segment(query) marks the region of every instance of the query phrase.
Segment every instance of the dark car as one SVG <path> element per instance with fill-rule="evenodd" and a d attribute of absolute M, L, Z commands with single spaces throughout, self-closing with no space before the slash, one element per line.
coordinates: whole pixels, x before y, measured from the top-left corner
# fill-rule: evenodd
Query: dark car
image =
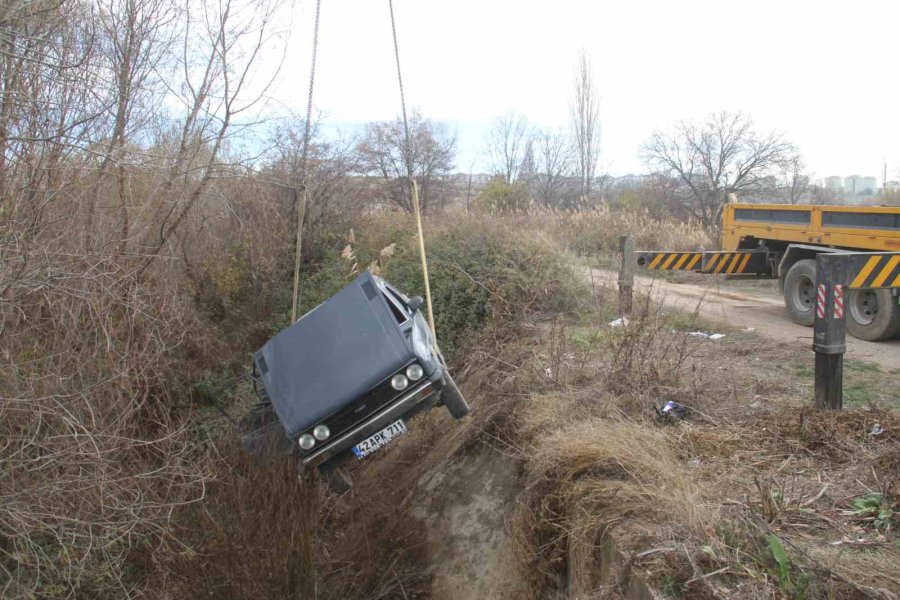
<path fill-rule="evenodd" d="M 409 298 L 380 278 L 367 272 L 267 342 L 254 356 L 255 377 L 262 385 L 261 394 L 271 406 L 304 471 L 317 468 L 332 488 L 342 493 L 352 485 L 342 466 L 349 460 L 361 459 L 406 431 L 408 419 L 438 404 L 444 404 L 455 419 L 467 415 L 468 407 L 435 346 L 432 333 L 420 311 L 421 297 Z"/>

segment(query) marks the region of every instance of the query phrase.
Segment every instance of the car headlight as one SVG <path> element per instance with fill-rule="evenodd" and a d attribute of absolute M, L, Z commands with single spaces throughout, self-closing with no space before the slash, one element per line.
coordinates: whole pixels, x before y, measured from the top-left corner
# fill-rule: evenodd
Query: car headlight
<path fill-rule="evenodd" d="M 316 440 L 323 441 L 327 439 L 330 435 L 330 430 L 325 424 L 321 424 L 316 426 L 313 430 L 313 435 Z"/>
<path fill-rule="evenodd" d="M 410 381 L 417 381 L 423 377 L 424 373 L 423 368 L 417 364 L 413 364 L 408 367 L 406 371 L 406 375 Z"/>
<path fill-rule="evenodd" d="M 303 434 L 298 440 L 299 446 L 304 450 L 309 450 L 313 448 L 315 444 L 315 440 L 313 436 L 309 434 Z"/>
<path fill-rule="evenodd" d="M 406 376 L 402 374 L 395 374 L 391 380 L 391 384 L 394 389 L 398 391 L 402 391 L 408 387 L 409 382 Z"/>

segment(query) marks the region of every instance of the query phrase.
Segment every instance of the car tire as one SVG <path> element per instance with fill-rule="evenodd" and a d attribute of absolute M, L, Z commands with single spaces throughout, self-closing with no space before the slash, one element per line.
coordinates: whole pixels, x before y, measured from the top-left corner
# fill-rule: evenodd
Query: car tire
<path fill-rule="evenodd" d="M 454 419 L 461 419 L 467 415 L 469 411 L 469 407 L 452 377 L 448 374 L 445 374 L 446 381 L 443 389 L 441 393 L 441 400 L 448 410 L 448 411 Z"/>
<path fill-rule="evenodd" d="M 803 259 L 795 263 L 789 270 L 784 280 L 783 293 L 786 308 L 792 321 L 797 324 L 809 327 L 814 324 L 815 316 L 816 288 L 816 261 L 811 259 Z"/>
<path fill-rule="evenodd" d="M 352 487 L 352 480 L 343 466 L 329 463 L 324 463 L 318 467 L 319 473 L 328 485 L 330 489 L 339 495 L 349 492 Z"/>
<path fill-rule="evenodd" d="M 900 307 L 890 289 L 864 289 L 862 290 L 850 290 L 847 294 L 845 310 L 846 326 L 848 332 L 856 338 L 869 341 L 879 341 L 891 338 L 900 333 Z"/>

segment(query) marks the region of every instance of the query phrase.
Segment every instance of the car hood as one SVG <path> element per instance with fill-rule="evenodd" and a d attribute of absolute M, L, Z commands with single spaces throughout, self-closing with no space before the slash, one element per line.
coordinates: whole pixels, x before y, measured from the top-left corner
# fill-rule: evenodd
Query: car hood
<path fill-rule="evenodd" d="M 258 372 L 275 410 L 288 436 L 295 437 L 333 412 L 347 405 L 405 364 L 413 355 L 372 275 L 366 272 L 334 296 L 311 311 L 267 342 L 254 356 Z"/>

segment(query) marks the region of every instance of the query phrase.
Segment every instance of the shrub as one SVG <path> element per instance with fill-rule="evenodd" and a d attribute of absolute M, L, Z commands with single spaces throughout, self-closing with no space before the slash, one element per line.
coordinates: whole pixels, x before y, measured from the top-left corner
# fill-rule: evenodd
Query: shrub
<path fill-rule="evenodd" d="M 528 210 L 532 203 L 528 187 L 523 183 L 518 182 L 510 184 L 498 179 L 488 183 L 477 198 L 476 205 L 481 213 L 518 213 Z"/>
<path fill-rule="evenodd" d="M 195 462 L 196 449 L 182 412 L 172 409 L 173 399 L 178 396 L 183 369 L 177 351 L 193 328 L 190 306 L 172 290 L 149 290 L 131 277 L 131 267 L 106 258 L 88 262 L 51 253 L 33 257 L 19 277 L 5 280 L 7 296 L 0 306 L 0 331 L 4 331 L 0 367 L 0 434 L 3 471 L 0 480 L 0 542 L 4 597 L 130 597 L 141 585 L 134 558 L 137 549 L 154 549 L 174 509 L 202 499 L 207 470 Z"/>
<path fill-rule="evenodd" d="M 428 222 L 425 232 L 429 271 L 438 340 L 444 353 L 449 353 L 463 344 L 466 337 L 491 324 L 497 325 L 523 319 L 540 312 L 570 310 L 576 306 L 582 293 L 568 257 L 547 234 L 522 228 L 524 221 L 458 215 L 449 220 Z M 396 243 L 396 247 L 384 270 L 385 278 L 410 295 L 424 295 L 424 285 L 414 225 L 411 218 L 398 215 L 372 215 L 362 221 L 356 236 L 359 265 L 368 265 L 377 259 L 382 249 L 390 243 Z M 383 234 L 390 230 L 393 240 Z"/>

